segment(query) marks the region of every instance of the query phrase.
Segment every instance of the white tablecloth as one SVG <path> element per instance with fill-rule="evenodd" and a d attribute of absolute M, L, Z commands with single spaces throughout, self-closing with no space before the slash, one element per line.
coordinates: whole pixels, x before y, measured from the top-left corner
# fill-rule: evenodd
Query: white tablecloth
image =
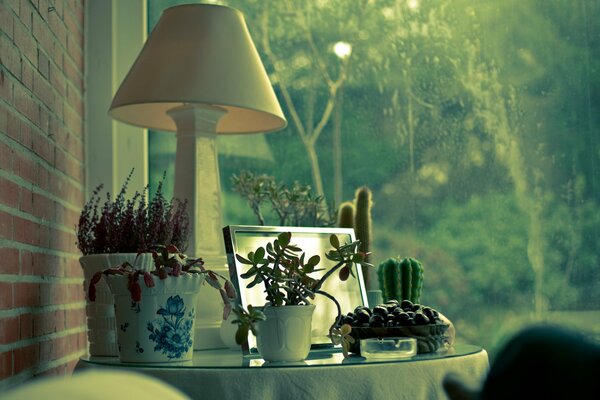
<path fill-rule="evenodd" d="M 203 367 L 199 366 L 178 368 L 168 367 L 138 367 L 129 365 L 118 366 L 113 363 L 109 363 L 81 360 L 76 367 L 76 371 L 94 368 L 124 368 L 153 376 L 176 387 L 194 399 L 238 400 L 243 399 L 325 399 L 329 400 L 372 399 L 405 399 L 409 400 L 430 399 L 447 399 L 441 384 L 446 374 L 452 372 L 464 377 L 465 382 L 472 385 L 480 384 L 488 369 L 488 356 L 485 350 L 478 349 L 474 353 L 444 358 L 382 363 L 355 363 L 331 365 L 307 365 L 292 367 Z M 224 350 L 222 358 L 233 357 Z M 217 352 L 214 357 L 219 357 Z"/>

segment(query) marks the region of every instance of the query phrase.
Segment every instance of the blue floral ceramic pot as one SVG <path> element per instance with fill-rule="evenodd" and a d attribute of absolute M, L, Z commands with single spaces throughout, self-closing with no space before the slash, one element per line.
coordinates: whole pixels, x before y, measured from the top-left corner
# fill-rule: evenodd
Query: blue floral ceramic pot
<path fill-rule="evenodd" d="M 111 291 L 114 295 L 114 299 L 119 355 L 120 361 L 125 362 L 147 363 L 188 361 L 192 359 L 193 353 L 194 325 L 198 295 L 201 285 L 205 278 L 203 274 L 187 274 L 177 277 L 170 276 L 163 280 L 154 278 L 155 286 L 149 289 L 142 283 L 141 301 L 137 302 L 132 301 L 128 286 L 128 280 L 126 276 L 113 275 L 106 276 Z"/>

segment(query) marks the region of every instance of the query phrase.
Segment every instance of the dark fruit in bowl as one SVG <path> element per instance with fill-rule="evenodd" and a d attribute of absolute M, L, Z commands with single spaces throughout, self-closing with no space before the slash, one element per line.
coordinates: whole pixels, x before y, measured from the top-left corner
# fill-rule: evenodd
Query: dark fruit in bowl
<path fill-rule="evenodd" d="M 360 311 L 355 312 L 355 319 L 358 324 L 367 323 L 368 323 L 371 315 L 370 314 L 370 313 L 363 309 L 359 310 Z"/>
<path fill-rule="evenodd" d="M 441 347 L 447 347 L 454 342 L 454 329 L 452 323 L 431 307 L 415 304 L 408 300 L 404 300 L 399 304 L 394 300 L 376 306 L 372 310 L 364 306 L 356 307 L 353 313 L 351 312 L 342 317 L 340 324 L 349 324 L 352 328 L 350 335 L 355 339 L 355 343 L 351 345 L 350 352 L 360 354 L 359 339 L 391 337 L 413 337 L 417 339 L 417 353 L 424 353 L 437 351 Z"/>
<path fill-rule="evenodd" d="M 413 303 L 409 300 L 402 300 L 401 304 L 400 302 L 400 307 L 405 310 L 412 310 L 413 306 Z"/>
<path fill-rule="evenodd" d="M 415 315 L 414 319 L 417 325 L 426 325 L 430 323 L 430 319 L 423 313 L 419 312 L 418 311 Z"/>
<path fill-rule="evenodd" d="M 387 316 L 388 312 L 387 308 L 383 306 L 377 306 L 373 308 L 373 313 L 374 315 L 378 315 Z"/>

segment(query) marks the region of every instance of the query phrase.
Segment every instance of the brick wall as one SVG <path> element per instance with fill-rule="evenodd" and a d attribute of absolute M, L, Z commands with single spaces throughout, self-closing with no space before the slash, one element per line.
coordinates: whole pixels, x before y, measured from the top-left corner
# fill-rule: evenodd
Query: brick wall
<path fill-rule="evenodd" d="M 0 247 L 0 391 L 23 382 L 33 376 L 69 373 L 86 348 L 85 309 L 74 227 L 84 200 L 83 87 L 84 6 L 82 0 L 1 0 L 0 5 Z"/>

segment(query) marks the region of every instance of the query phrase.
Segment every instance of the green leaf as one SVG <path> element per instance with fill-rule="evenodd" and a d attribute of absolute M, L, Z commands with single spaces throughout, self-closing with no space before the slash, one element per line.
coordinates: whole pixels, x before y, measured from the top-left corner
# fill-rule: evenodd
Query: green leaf
<path fill-rule="evenodd" d="M 265 249 L 262 247 L 258 247 L 260 248 L 257 248 L 255 253 L 253 257 L 254 263 L 256 264 L 261 263 L 265 255 Z"/>
<path fill-rule="evenodd" d="M 241 325 L 243 326 L 239 326 L 235 336 L 236 344 L 241 345 L 246 342 L 248 341 L 249 326 L 245 325 Z"/>
<path fill-rule="evenodd" d="M 336 234 L 332 234 L 331 236 L 330 234 L 330 243 L 335 249 L 339 249 L 340 245 L 339 239 Z"/>
<path fill-rule="evenodd" d="M 279 243 L 282 247 L 286 247 L 290 242 L 291 238 L 291 232 L 283 232 L 279 234 L 277 239 Z"/>
<path fill-rule="evenodd" d="M 243 264 L 252 265 L 253 263 L 249 260 L 243 257 L 238 254 L 235 254 L 235 256 L 238 261 L 239 262 Z"/>
<path fill-rule="evenodd" d="M 319 263 L 321 259 L 319 255 L 315 255 L 311 257 L 310 257 L 306 264 L 306 265 L 310 265 L 310 266 L 314 267 L 319 264 Z"/>

